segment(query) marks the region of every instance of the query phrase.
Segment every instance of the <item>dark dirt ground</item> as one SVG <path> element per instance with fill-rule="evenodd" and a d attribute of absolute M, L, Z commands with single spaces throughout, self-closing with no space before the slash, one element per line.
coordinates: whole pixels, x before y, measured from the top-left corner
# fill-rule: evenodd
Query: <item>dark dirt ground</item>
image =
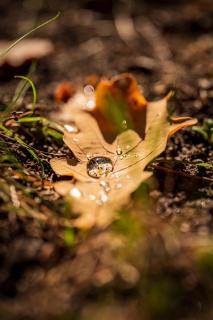
<path fill-rule="evenodd" d="M 51 180 L 56 178 L 45 161 L 45 182 L 41 182 L 38 173 L 40 166 L 15 144 L 10 147 L 30 175 L 22 174 L 10 163 L 0 167 L 0 202 L 1 206 L 0 227 L 0 320 L 58 319 L 166 319 L 209 320 L 213 318 L 212 296 L 213 292 L 212 278 L 213 274 L 212 167 L 196 165 L 202 162 L 212 164 L 212 144 L 190 128 L 177 134 L 169 140 L 167 149 L 153 166 L 154 176 L 136 192 L 128 210 L 106 230 L 74 231 L 74 244 L 71 239 L 73 235 L 70 222 L 70 210 L 65 200 L 58 197 L 50 187 Z M 73 1 L 64 0 L 58 1 L 16 1 L 0 0 L 0 34 L 2 39 L 15 39 L 32 28 L 37 23 L 55 15 L 59 9 L 62 13 L 60 19 L 35 34 L 49 39 L 55 44 L 55 52 L 49 57 L 39 62 L 33 76 L 38 94 L 37 115 L 49 116 L 52 111 L 58 111 L 60 107 L 54 100 L 53 94 L 56 86 L 62 81 L 69 80 L 74 86 L 85 83 L 87 77 L 93 73 L 102 78 L 125 72 L 132 72 L 140 83 L 146 99 L 158 99 L 172 89 L 176 92 L 171 104 L 174 114 L 195 116 L 201 126 L 206 119 L 212 119 L 213 83 L 213 4 L 211 0 L 183 1 L 100 1 L 91 0 Z M 34 130 L 18 127 L 17 132 L 25 141 L 38 150 L 48 152 L 49 156 L 42 155 L 42 160 L 47 160 L 55 153 L 68 151 L 58 142 L 49 140 L 42 136 L 40 126 Z M 14 74 L 26 74 L 29 66 L 25 66 L 18 69 L 0 68 L 0 100 L 2 106 L 11 100 L 18 82 L 12 78 Z M 126 23 L 134 23 L 134 28 L 128 37 L 122 36 L 122 30 L 116 28 L 121 12 Z M 14 209 L 14 185 L 24 204 L 22 210 Z M 32 99 L 30 90 L 18 107 L 18 111 L 26 111 L 26 106 Z M 23 195 L 26 190 L 31 196 Z"/>

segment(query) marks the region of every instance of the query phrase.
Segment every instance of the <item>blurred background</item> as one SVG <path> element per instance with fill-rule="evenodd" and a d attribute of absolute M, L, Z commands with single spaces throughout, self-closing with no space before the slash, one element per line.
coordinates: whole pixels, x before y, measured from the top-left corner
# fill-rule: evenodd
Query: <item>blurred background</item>
<path fill-rule="evenodd" d="M 163 94 L 170 87 L 176 87 L 184 81 L 188 84 L 182 89 L 190 94 L 194 93 L 193 87 L 199 85 L 205 77 L 212 77 L 213 68 L 212 55 L 213 4 L 211 0 L 190 0 L 186 1 L 176 0 L 170 1 L 164 0 L 136 1 L 113 1 L 83 0 L 78 1 L 58 0 L 51 1 L 45 0 L 21 0 L 15 1 L 1 0 L 0 7 L 0 33 L 1 39 L 15 39 L 26 32 L 39 23 L 46 20 L 61 11 L 61 17 L 54 23 L 36 33 L 33 37 L 43 36 L 52 41 L 55 47 L 54 55 L 40 66 L 44 69 L 40 74 L 39 86 L 42 86 L 41 95 L 45 88 L 51 92 L 54 81 L 59 81 L 66 79 L 76 82 L 80 81 L 91 73 L 107 77 L 114 74 L 128 71 L 137 74 L 146 96 Z"/>

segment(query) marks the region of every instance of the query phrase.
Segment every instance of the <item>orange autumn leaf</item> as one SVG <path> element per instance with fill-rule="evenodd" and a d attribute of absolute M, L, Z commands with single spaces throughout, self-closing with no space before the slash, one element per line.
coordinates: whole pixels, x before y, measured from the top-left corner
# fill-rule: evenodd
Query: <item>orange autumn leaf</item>
<path fill-rule="evenodd" d="M 114 77 L 110 80 L 101 80 L 96 89 L 95 98 L 95 107 L 91 111 L 91 112 L 98 122 L 103 131 L 110 133 L 119 133 L 127 129 L 134 129 L 139 132 L 143 137 L 144 133 L 141 128 L 144 127 L 145 117 L 147 102 L 143 95 L 141 93 L 140 88 L 136 80 L 130 73 L 125 73 Z"/>

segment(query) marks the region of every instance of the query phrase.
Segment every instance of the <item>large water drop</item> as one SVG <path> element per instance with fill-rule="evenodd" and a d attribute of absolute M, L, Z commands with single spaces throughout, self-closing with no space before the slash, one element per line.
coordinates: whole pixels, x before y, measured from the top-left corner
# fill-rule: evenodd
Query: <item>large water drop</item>
<path fill-rule="evenodd" d="M 104 157 L 98 156 L 100 157 L 95 157 L 89 160 L 87 164 L 87 174 L 93 178 L 99 178 L 105 176 L 107 176 L 113 169 L 113 165 L 111 159 Z"/>

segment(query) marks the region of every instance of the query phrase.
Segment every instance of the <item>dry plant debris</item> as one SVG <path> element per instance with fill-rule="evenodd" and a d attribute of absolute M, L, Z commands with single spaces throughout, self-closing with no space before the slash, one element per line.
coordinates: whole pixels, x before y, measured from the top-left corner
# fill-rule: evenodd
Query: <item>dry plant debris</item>
<path fill-rule="evenodd" d="M 130 195 L 141 183 L 149 177 L 152 173 L 145 170 L 148 164 L 164 151 L 168 137 L 183 128 L 196 123 L 196 119 L 188 117 L 179 118 L 170 117 L 167 108 L 167 102 L 171 95 L 155 102 L 147 102 L 139 92 L 138 86 L 134 78 L 127 74 L 123 74 L 110 81 L 103 81 L 98 85 L 95 98 L 97 102 L 93 109 L 99 111 L 99 115 L 107 115 L 106 120 L 110 126 L 110 118 L 115 127 L 116 121 L 120 120 L 125 121 L 126 126 L 122 126 L 123 132 L 119 133 L 111 144 L 105 141 L 97 122 L 83 107 L 72 110 L 72 125 L 65 125 L 64 141 L 76 158 L 51 159 L 50 163 L 54 171 L 61 176 L 72 176 L 73 180 L 60 181 L 55 183 L 55 190 L 62 195 L 69 195 L 74 212 L 81 214 L 75 221 L 75 226 L 89 228 L 94 225 L 103 227 L 108 225 L 113 219 L 115 211 L 128 202 Z M 140 114 L 141 108 L 145 115 L 145 121 L 143 121 L 139 132 L 129 128 L 128 119 L 134 112 Z M 118 118 L 108 116 L 121 113 Z M 139 135 L 141 131 L 144 132 L 144 138 Z"/>
<path fill-rule="evenodd" d="M 4 65 L 8 65 L 12 67 L 17 67 L 22 65 L 26 63 L 27 62 L 34 60 L 38 60 L 48 56 L 53 52 L 54 48 L 54 47 L 51 41 L 47 39 L 35 38 L 31 38 L 33 39 L 26 39 L 17 44 L 15 48 L 7 53 L 5 56 L 0 59 L 0 66 Z M 1 40 L 0 43 L 0 51 L 2 52 L 12 44 L 12 42 L 8 41 Z"/>

